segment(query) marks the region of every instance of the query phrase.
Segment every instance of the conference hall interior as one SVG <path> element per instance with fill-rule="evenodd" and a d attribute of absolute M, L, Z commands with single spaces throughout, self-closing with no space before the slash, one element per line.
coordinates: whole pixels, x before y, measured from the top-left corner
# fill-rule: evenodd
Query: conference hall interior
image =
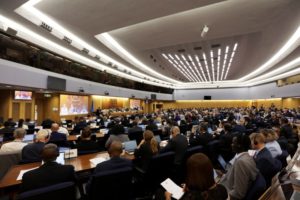
<path fill-rule="evenodd" d="M 0 200 L 51 200 L 55 199 L 76 200 L 283 200 L 300 200 L 300 0 L 121 0 L 0 0 Z"/>

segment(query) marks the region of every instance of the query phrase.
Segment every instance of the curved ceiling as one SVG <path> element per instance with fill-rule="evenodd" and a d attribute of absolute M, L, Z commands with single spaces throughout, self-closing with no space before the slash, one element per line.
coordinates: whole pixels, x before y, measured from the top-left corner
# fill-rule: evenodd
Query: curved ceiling
<path fill-rule="evenodd" d="M 7 26 L 18 30 L 18 36 L 52 50 L 55 48 L 60 54 L 85 63 L 90 66 L 127 78 L 146 83 L 165 87 L 180 88 L 237 87 L 250 86 L 270 81 L 274 81 L 274 77 L 285 77 L 298 72 L 300 64 L 298 47 L 300 43 L 300 1 L 294 0 L 262 0 L 258 1 L 240 0 L 197 0 L 193 1 L 167 0 L 154 2 L 146 0 L 125 0 L 121 1 L 101 0 L 82 1 L 78 0 L 35 0 L 27 1 L 12 0 L 0 2 L 0 28 L 6 30 Z M 46 31 L 41 27 L 42 23 L 50 31 Z M 206 25 L 209 31 L 203 30 Z M 29 37 L 36 33 L 36 37 Z"/>

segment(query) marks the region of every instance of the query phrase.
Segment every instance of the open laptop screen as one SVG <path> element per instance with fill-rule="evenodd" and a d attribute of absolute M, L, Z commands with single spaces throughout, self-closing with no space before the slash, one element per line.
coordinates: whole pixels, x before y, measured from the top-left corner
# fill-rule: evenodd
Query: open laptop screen
<path fill-rule="evenodd" d="M 132 141 L 128 141 L 123 143 L 124 145 L 124 150 L 127 152 L 133 152 L 137 147 L 137 145 L 136 140 L 130 140 Z"/>
<path fill-rule="evenodd" d="M 24 139 L 23 137 L 23 142 L 32 142 L 34 140 L 34 136 L 36 135 L 33 134 L 27 134 L 29 135 L 25 135 Z"/>

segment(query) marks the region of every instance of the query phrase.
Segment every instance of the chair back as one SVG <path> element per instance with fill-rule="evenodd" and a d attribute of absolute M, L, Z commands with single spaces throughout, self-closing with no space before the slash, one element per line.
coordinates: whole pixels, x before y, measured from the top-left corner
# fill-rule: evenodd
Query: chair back
<path fill-rule="evenodd" d="M 199 145 L 197 146 L 196 146 L 188 148 L 185 154 L 185 161 L 192 155 L 196 153 L 199 153 L 204 151 L 204 150 L 203 146 Z"/>
<path fill-rule="evenodd" d="M 21 158 L 21 152 L 14 152 L 12 153 L 0 153 L 0 180 L 2 179 L 11 166 L 16 165 L 20 162 Z"/>
<path fill-rule="evenodd" d="M 282 165 L 282 169 L 283 168 L 287 166 L 287 162 L 286 158 L 287 158 L 289 154 L 288 153 L 286 150 L 283 150 L 281 155 L 277 156 L 276 159 L 280 161 Z"/>
<path fill-rule="evenodd" d="M 259 197 L 263 194 L 267 187 L 266 184 L 266 182 L 263 176 L 259 173 L 258 173 L 256 178 L 254 182 L 253 182 L 246 195 L 245 200 L 255 200 L 259 199 Z"/>
<path fill-rule="evenodd" d="M 134 131 L 136 132 L 132 132 L 128 133 L 128 136 L 130 140 L 136 140 L 137 144 L 139 144 L 143 139 L 143 131 Z"/>
<path fill-rule="evenodd" d="M 174 159 L 175 153 L 173 152 L 165 152 L 167 153 L 163 153 L 153 156 L 150 162 L 147 170 L 145 176 L 145 180 L 144 180 L 149 186 L 150 187 L 155 187 L 157 188 L 162 181 L 171 176 L 171 173 L 174 167 Z"/>
<path fill-rule="evenodd" d="M 61 183 L 45 187 L 24 192 L 19 195 L 17 199 L 20 200 L 48 200 L 59 199 L 70 200 L 74 200 L 76 199 L 76 195 L 75 184 L 72 182 L 64 182 L 62 183 Z"/>
<path fill-rule="evenodd" d="M 123 200 L 127 200 L 131 199 L 132 195 L 132 179 L 133 173 L 132 168 L 126 167 L 127 168 L 115 169 L 117 170 L 106 171 L 100 172 L 92 176 L 91 183 L 90 188 L 89 186 L 89 191 L 87 191 L 88 199 L 93 200 L 99 200 L 97 199 L 106 200 L 117 200 L 121 199 Z"/>

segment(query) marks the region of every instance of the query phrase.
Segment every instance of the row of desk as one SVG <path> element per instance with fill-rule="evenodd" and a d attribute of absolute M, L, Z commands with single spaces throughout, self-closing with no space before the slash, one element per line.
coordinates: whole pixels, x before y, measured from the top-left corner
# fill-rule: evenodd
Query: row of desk
<path fill-rule="evenodd" d="M 75 169 L 76 173 L 79 173 L 87 171 L 92 170 L 96 167 L 95 166 L 90 160 L 96 158 L 109 158 L 109 156 L 107 152 L 98 152 L 100 153 L 96 153 L 84 155 L 79 156 L 75 158 L 65 159 L 65 165 L 73 165 Z M 17 186 L 21 184 L 21 181 L 17 180 L 17 178 L 21 170 L 26 170 L 38 167 L 41 165 L 41 161 L 36 163 L 32 163 L 20 165 L 16 165 L 10 168 L 3 178 L 0 181 L 0 190 L 3 189 L 8 189 L 8 188 Z M 134 155 L 131 155 L 124 152 L 121 156 L 128 159 L 134 159 Z"/>

